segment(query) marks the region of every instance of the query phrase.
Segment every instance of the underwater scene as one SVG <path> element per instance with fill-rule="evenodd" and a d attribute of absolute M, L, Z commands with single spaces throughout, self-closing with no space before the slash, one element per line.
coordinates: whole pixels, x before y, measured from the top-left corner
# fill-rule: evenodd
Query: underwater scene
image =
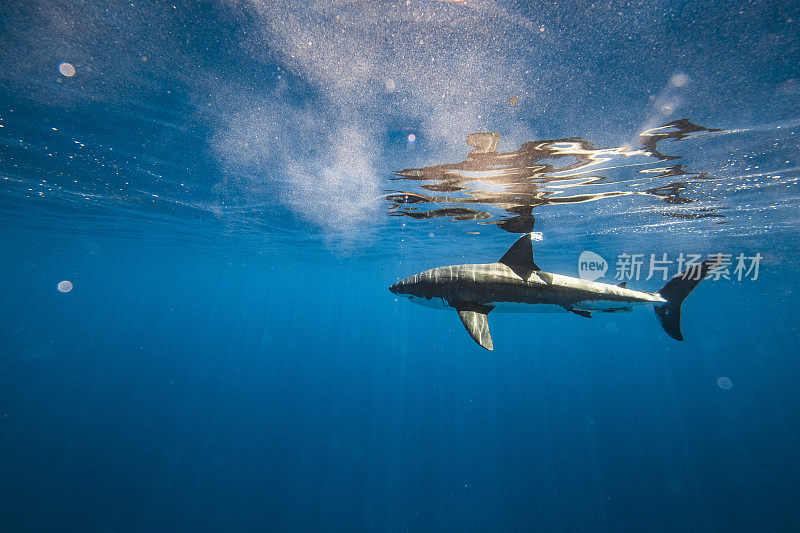
<path fill-rule="evenodd" d="M 786 0 L 748 2 L 435 0 L 208 0 L 204 2 L 11 0 L 0 7 L 0 527 L 4 531 L 798 531 L 800 523 L 800 321 L 800 3 Z"/>

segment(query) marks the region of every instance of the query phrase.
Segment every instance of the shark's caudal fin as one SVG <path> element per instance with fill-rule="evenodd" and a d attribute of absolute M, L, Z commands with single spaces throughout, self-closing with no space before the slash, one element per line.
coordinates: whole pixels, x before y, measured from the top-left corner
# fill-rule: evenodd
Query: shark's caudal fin
<path fill-rule="evenodd" d="M 655 309 L 656 315 L 663 328 L 668 335 L 677 340 L 682 341 L 683 337 L 680 326 L 681 312 L 681 304 L 691 291 L 705 278 L 707 274 L 721 262 L 721 256 L 717 256 L 695 265 L 670 279 L 657 293 L 668 301 L 664 304 L 656 304 Z"/>
<path fill-rule="evenodd" d="M 510 268 L 523 279 L 527 280 L 530 276 L 532 272 L 540 270 L 538 266 L 534 263 L 532 245 L 532 235 L 529 233 L 517 240 L 498 262 L 504 264 Z"/>

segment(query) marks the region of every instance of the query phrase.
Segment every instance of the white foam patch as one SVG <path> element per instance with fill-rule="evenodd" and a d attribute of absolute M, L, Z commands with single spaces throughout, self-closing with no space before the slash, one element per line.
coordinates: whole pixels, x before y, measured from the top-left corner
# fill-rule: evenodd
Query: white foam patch
<path fill-rule="evenodd" d="M 294 186 L 284 195 L 285 202 L 295 210 L 326 229 L 341 232 L 355 225 L 363 225 L 374 215 L 380 200 L 379 179 L 374 168 L 374 155 L 376 151 L 371 133 L 355 124 L 345 123 L 331 130 L 323 144 L 324 150 L 309 162 L 302 159 L 287 159 L 290 163 L 288 171 Z"/>
<path fill-rule="evenodd" d="M 375 158 L 380 149 L 375 144 L 375 135 L 368 124 L 361 123 L 357 118 L 338 118 L 285 104 L 278 98 L 263 98 L 245 93 L 234 99 L 236 111 L 222 116 L 222 126 L 213 142 L 215 153 L 225 168 L 226 179 L 218 185 L 218 191 L 227 203 L 250 204 L 270 203 L 277 197 L 297 214 L 327 231 L 341 236 L 367 224 L 381 206 L 380 180 L 375 169 Z"/>

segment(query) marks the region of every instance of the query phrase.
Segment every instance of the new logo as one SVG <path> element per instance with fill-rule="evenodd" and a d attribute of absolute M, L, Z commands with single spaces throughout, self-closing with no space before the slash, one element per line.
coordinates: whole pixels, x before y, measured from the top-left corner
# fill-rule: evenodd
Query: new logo
<path fill-rule="evenodd" d="M 591 251 L 584 251 L 579 255 L 578 268 L 579 278 L 589 281 L 594 281 L 603 277 L 608 270 L 608 263 L 603 257 Z"/>

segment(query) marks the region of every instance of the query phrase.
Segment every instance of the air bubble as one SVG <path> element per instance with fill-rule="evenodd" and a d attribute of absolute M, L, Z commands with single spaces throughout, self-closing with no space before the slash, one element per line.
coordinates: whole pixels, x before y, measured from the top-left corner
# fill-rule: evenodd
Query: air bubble
<path fill-rule="evenodd" d="M 733 387 L 733 383 L 731 379 L 727 377 L 723 376 L 724 377 L 719 377 L 717 380 L 717 384 L 719 388 L 725 390 L 729 390 Z"/>
<path fill-rule="evenodd" d="M 71 77 L 75 75 L 76 71 L 75 67 L 71 64 L 67 62 L 62 62 L 64 63 L 59 64 L 58 69 L 61 74 L 66 77 Z"/>
<path fill-rule="evenodd" d="M 73 289 L 73 285 L 71 281 L 66 280 L 62 280 L 64 281 L 59 282 L 57 287 L 59 291 L 63 293 L 67 293 L 71 291 Z"/>

